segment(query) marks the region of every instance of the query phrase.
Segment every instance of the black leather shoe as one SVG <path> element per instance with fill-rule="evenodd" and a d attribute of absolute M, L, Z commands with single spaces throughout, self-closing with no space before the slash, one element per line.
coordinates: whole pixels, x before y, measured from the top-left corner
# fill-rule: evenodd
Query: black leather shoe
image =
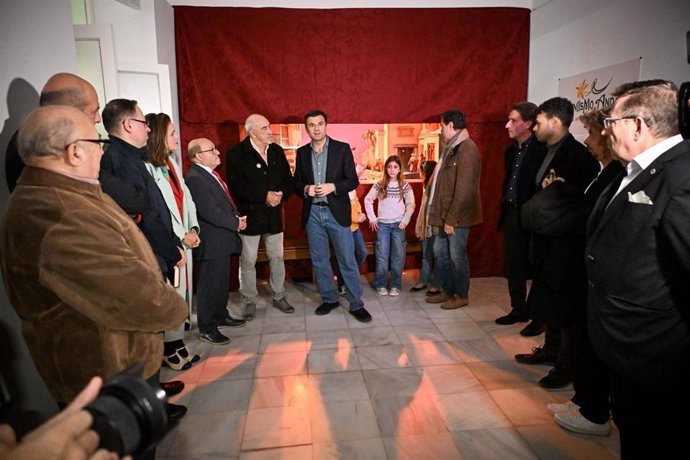
<path fill-rule="evenodd" d="M 166 406 L 166 410 L 168 415 L 168 419 L 171 421 L 179 420 L 185 415 L 187 411 L 187 407 L 180 405 L 167 403 Z"/>
<path fill-rule="evenodd" d="M 410 290 L 410 292 L 418 292 L 423 290 L 426 289 L 427 285 L 423 283 L 416 283 Z"/>
<path fill-rule="evenodd" d="M 524 354 L 516 354 L 515 358 L 518 363 L 534 365 L 539 364 L 546 364 L 555 366 L 557 359 L 557 354 L 547 351 L 542 347 L 535 347 L 532 349 L 532 353 Z"/>
<path fill-rule="evenodd" d="M 542 321 L 533 320 L 526 326 L 520 331 L 520 335 L 527 337 L 537 336 L 545 332 L 546 328 L 545 324 Z"/>
<path fill-rule="evenodd" d="M 185 388 L 184 382 L 180 381 L 172 381 L 168 382 L 162 382 L 158 385 L 165 391 L 167 398 L 178 394 Z"/>
<path fill-rule="evenodd" d="M 526 315 L 520 315 L 513 310 L 506 315 L 500 317 L 495 320 L 495 323 L 501 325 L 510 325 L 514 324 L 518 322 L 525 322 L 529 321 L 529 317 Z"/>
<path fill-rule="evenodd" d="M 549 389 L 557 389 L 565 387 L 572 383 L 572 375 L 570 371 L 566 368 L 561 366 L 556 366 L 549 371 L 548 375 L 539 380 L 539 385 L 544 388 Z"/>
<path fill-rule="evenodd" d="M 371 322 L 372 318 L 369 312 L 363 307 L 353 311 L 350 311 L 350 314 L 357 320 L 364 323 Z"/>
<path fill-rule="evenodd" d="M 233 319 L 232 317 L 228 316 L 221 321 L 219 325 L 221 327 L 225 326 L 228 327 L 242 327 L 246 325 L 246 321 L 239 319 Z"/>
<path fill-rule="evenodd" d="M 208 333 L 204 333 L 200 334 L 200 340 L 210 343 L 220 345 L 230 343 L 230 339 L 221 333 L 217 329 Z"/>
<path fill-rule="evenodd" d="M 329 302 L 324 302 L 316 308 L 315 313 L 315 314 L 320 316 L 329 314 L 331 311 L 340 306 L 339 302 L 327 303 Z"/>

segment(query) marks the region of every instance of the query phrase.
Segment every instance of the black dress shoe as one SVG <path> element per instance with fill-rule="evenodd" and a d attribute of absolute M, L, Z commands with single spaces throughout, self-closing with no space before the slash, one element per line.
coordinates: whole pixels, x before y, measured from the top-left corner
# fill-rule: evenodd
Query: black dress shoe
<path fill-rule="evenodd" d="M 220 321 L 219 327 L 220 326 L 221 327 L 225 326 L 230 327 L 242 327 L 246 325 L 245 321 L 241 319 L 233 319 L 233 318 L 229 316 Z"/>
<path fill-rule="evenodd" d="M 410 290 L 410 292 L 418 292 L 423 290 L 426 289 L 427 285 L 423 283 L 416 283 Z"/>
<path fill-rule="evenodd" d="M 442 291 L 441 290 L 437 288 L 433 288 L 426 291 L 425 296 L 433 296 L 438 294 Z"/>
<path fill-rule="evenodd" d="M 179 420 L 185 415 L 187 411 L 187 407 L 180 405 L 167 403 L 166 406 L 166 410 L 168 415 L 168 419 L 171 421 Z"/>
<path fill-rule="evenodd" d="M 340 306 L 339 302 L 327 303 L 329 302 L 324 302 L 316 308 L 315 313 L 315 314 L 320 316 L 329 314 L 331 311 Z"/>
<path fill-rule="evenodd" d="M 184 382 L 180 381 L 172 381 L 168 382 L 162 382 L 158 385 L 165 391 L 167 398 L 178 394 L 185 388 Z"/>
<path fill-rule="evenodd" d="M 542 321 L 532 320 L 527 326 L 520 331 L 520 335 L 527 337 L 537 336 L 545 332 L 546 328 L 545 324 Z"/>
<path fill-rule="evenodd" d="M 513 310 L 506 315 L 500 317 L 495 320 L 495 323 L 501 325 L 510 325 L 514 324 L 518 322 L 525 322 L 529 321 L 529 317 L 526 315 L 522 315 L 515 312 L 515 310 Z"/>
<path fill-rule="evenodd" d="M 200 340 L 210 343 L 215 344 L 226 344 L 230 342 L 230 339 L 221 333 L 216 329 L 208 333 L 204 333 L 200 334 Z"/>
<path fill-rule="evenodd" d="M 553 353 L 549 351 L 545 351 L 544 347 L 535 347 L 532 349 L 532 353 L 524 354 L 516 354 L 515 358 L 518 363 L 534 365 L 539 364 L 546 364 L 556 366 L 557 357 L 556 353 Z"/>
<path fill-rule="evenodd" d="M 373 319 L 372 318 L 369 312 L 363 307 L 353 311 L 350 311 L 350 313 L 354 318 L 360 322 L 366 323 L 371 321 Z"/>
<path fill-rule="evenodd" d="M 549 371 L 548 375 L 539 380 L 539 385 L 544 388 L 549 389 L 557 389 L 565 387 L 572 383 L 572 375 L 570 371 L 566 368 L 562 366 L 556 366 Z"/>

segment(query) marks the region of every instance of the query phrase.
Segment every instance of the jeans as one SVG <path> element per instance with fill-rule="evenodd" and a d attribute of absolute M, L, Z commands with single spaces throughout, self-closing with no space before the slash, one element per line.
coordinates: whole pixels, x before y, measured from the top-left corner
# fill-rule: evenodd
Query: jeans
<path fill-rule="evenodd" d="M 352 233 L 354 247 L 354 251 L 355 261 L 358 268 L 360 268 L 366 259 L 368 254 L 365 242 L 362 234 L 359 228 Z M 335 267 L 338 284 L 339 287 L 344 286 L 344 283 L 340 269 L 336 259 Z"/>
<path fill-rule="evenodd" d="M 242 244 L 242 249 L 240 259 L 240 291 L 245 299 L 245 303 L 255 303 L 258 293 L 256 282 L 256 262 L 260 240 L 263 235 L 249 235 L 239 234 Z M 284 289 L 285 273 L 283 239 L 283 232 L 275 234 L 263 234 L 266 253 L 269 259 L 270 275 L 270 283 L 273 293 L 273 300 L 279 300 L 285 296 L 285 287 Z"/>
<path fill-rule="evenodd" d="M 400 222 L 394 223 L 379 223 L 377 233 L 375 247 L 376 266 L 375 271 L 375 288 L 387 287 L 387 282 L 390 261 L 390 288 L 394 288 L 401 289 L 401 278 L 405 259 L 406 249 L 405 231 L 398 228 Z"/>
<path fill-rule="evenodd" d="M 437 265 L 434 260 L 433 245 L 434 247 L 435 236 L 431 235 L 421 242 L 422 254 L 422 260 L 419 281 L 419 283 L 426 284 L 431 287 L 439 287 L 438 282 Z"/>
<path fill-rule="evenodd" d="M 467 251 L 467 240 L 469 232 L 469 228 L 459 227 L 455 227 L 453 235 L 447 235 L 441 227 L 435 237 L 434 246 L 434 257 L 438 269 L 439 279 L 443 291 L 452 296 L 467 298 L 469 293 L 470 273 Z"/>
<path fill-rule="evenodd" d="M 333 247 L 346 289 L 346 294 L 350 304 L 350 311 L 354 311 L 363 307 L 362 294 L 362 288 L 359 276 L 359 271 L 355 259 L 353 236 L 349 226 L 341 226 L 332 215 L 329 207 L 312 206 L 306 226 L 310 255 L 312 264 L 320 294 L 323 302 L 332 303 L 337 303 L 339 298 L 338 291 L 333 281 L 333 273 L 330 262 L 329 239 Z"/>

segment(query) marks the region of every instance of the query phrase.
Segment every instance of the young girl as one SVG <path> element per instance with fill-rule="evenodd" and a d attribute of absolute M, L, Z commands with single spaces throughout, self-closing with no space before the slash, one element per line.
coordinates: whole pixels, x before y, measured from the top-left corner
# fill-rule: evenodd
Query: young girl
<path fill-rule="evenodd" d="M 370 222 L 370 227 L 377 232 L 375 251 L 376 260 L 375 279 L 375 287 L 378 294 L 396 296 L 400 294 L 402 273 L 406 251 L 405 229 L 409 222 L 413 213 L 415 205 L 413 192 L 410 185 L 401 178 L 402 164 L 399 156 L 391 155 L 384 164 L 384 176 L 380 182 L 374 184 L 365 198 L 366 213 Z M 390 280 L 390 292 L 387 288 L 387 283 L 389 264 L 389 258 L 391 275 Z M 373 202 L 378 198 L 378 216 L 374 213 Z"/>

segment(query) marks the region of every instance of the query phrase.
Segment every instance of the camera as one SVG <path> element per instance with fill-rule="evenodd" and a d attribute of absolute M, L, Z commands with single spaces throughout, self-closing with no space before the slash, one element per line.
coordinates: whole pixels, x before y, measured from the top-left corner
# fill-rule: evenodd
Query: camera
<path fill-rule="evenodd" d="M 142 365 L 136 365 L 111 378 L 102 388 L 97 398 L 84 408 L 94 417 L 91 428 L 99 435 L 100 441 L 99 447 L 117 453 L 121 456 L 142 453 L 156 446 L 172 428 L 169 422 L 166 407 L 166 394 L 159 386 L 150 384 L 142 378 Z"/>

